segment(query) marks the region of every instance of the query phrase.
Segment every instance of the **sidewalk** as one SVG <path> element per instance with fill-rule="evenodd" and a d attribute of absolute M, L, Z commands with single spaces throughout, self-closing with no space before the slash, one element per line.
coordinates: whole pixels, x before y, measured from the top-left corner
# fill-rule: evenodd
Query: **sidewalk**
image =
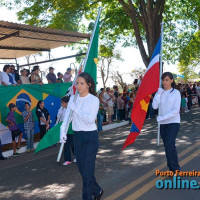
<path fill-rule="evenodd" d="M 110 124 L 108 125 L 104 125 L 103 127 L 103 131 L 105 131 L 120 127 L 128 124 L 129 123 L 128 121 L 124 121 L 124 122 Z M 9 157 L 13 155 L 13 150 L 7 150 L 9 151 L 4 151 L 3 154 L 4 157 Z M 26 146 L 22 146 L 18 152 L 19 153 L 25 153 L 27 149 Z M 39 142 L 35 142 L 34 144 L 34 148 L 36 148 Z"/>

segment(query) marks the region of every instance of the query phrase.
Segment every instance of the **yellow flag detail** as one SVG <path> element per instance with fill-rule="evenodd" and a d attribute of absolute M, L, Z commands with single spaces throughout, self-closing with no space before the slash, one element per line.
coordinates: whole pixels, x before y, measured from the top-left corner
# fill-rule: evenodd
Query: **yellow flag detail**
<path fill-rule="evenodd" d="M 141 108 L 141 109 L 147 112 L 149 103 L 146 103 L 144 99 L 141 101 L 140 100 Z"/>
<path fill-rule="evenodd" d="M 98 58 L 94 58 L 94 61 L 97 66 L 98 63 Z"/>

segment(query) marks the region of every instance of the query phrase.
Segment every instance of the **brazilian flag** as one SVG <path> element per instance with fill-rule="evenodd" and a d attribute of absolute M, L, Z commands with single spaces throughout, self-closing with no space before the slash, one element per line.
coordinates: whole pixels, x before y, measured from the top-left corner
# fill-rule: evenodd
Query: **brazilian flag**
<path fill-rule="evenodd" d="M 57 84 L 53 84 L 35 85 L 29 84 L 17 86 L 0 86 L 0 121 L 3 125 L 7 126 L 6 118 L 9 112 L 9 104 L 12 103 L 16 104 L 17 108 L 15 114 L 16 121 L 19 128 L 23 131 L 24 127 L 23 123 L 24 123 L 22 115 L 22 113 L 25 109 L 25 103 L 28 102 L 31 106 L 31 110 L 34 115 L 35 127 L 35 133 L 39 132 L 38 120 L 35 113 L 37 103 L 39 100 L 43 100 L 45 104 L 45 106 L 48 110 L 50 114 L 51 118 L 51 122 L 50 126 L 52 127 L 55 123 L 55 118 L 57 114 L 57 112 L 60 107 L 60 98 L 66 94 L 66 92 L 71 84 L 69 83 L 55 83 Z"/>

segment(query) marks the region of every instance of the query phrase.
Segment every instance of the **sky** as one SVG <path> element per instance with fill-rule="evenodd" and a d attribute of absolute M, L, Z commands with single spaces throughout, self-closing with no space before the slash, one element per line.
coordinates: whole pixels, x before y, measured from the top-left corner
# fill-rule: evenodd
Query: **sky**
<path fill-rule="evenodd" d="M 115 70 L 119 71 L 123 76 L 124 80 L 129 84 L 133 82 L 133 78 L 130 77 L 130 74 L 134 69 L 139 68 L 143 68 L 145 69 L 139 50 L 133 47 L 127 47 L 125 48 L 121 47 L 121 43 L 117 45 L 117 51 L 118 49 L 121 53 L 121 57 L 123 58 L 123 61 L 114 61 L 112 65 L 112 69 Z M 67 68 L 71 66 L 74 67 L 74 64 L 78 69 L 80 64 L 76 63 L 76 62 L 75 58 L 69 58 L 71 59 L 67 59 L 63 60 L 40 65 L 41 70 L 47 72 L 49 67 L 52 66 L 55 68 L 55 73 L 60 72 L 64 74 Z M 4 7 L 0 7 L 0 20 L 12 22 L 21 23 L 17 18 L 16 11 L 14 10 L 11 11 Z M 71 48 L 67 47 L 58 47 L 60 48 L 52 49 L 51 52 L 51 59 L 67 56 L 73 55 L 77 53 L 77 51 L 72 51 Z M 173 65 L 165 64 L 163 70 L 166 71 L 170 71 L 174 73 L 178 74 L 178 72 L 177 65 Z M 48 54 L 44 52 L 42 56 L 36 56 L 36 61 L 48 60 Z M 99 72 L 97 72 L 98 81 L 97 89 L 101 88 L 103 84 Z M 26 58 L 18 58 L 17 61 L 19 65 L 26 64 L 27 62 Z M 110 78 L 107 83 L 107 87 L 112 87 L 114 83 Z M 0 60 L 0 63 L 7 62 L 5 63 L 16 62 L 13 60 Z M 2 70 L 4 64 L 0 64 L 0 70 Z M 35 62 L 35 59 L 32 57 L 30 61 L 31 62 Z"/>

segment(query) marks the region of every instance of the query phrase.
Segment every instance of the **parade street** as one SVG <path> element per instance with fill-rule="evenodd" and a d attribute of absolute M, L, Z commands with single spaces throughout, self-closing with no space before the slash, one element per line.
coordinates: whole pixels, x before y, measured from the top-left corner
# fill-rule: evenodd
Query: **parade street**
<path fill-rule="evenodd" d="M 167 170 L 166 163 L 166 159 L 162 140 L 160 140 L 160 147 L 157 147 L 157 123 L 155 118 L 146 120 L 141 133 L 137 138 L 135 143 L 131 145 L 123 151 L 121 150 L 124 142 L 130 131 L 130 126 L 128 125 L 101 133 L 99 134 L 100 144 L 100 148 L 98 152 L 96 164 L 96 177 L 98 182 L 104 190 L 104 194 L 101 199 L 108 200 L 132 200 L 136 199 L 143 200 L 169 200 L 180 199 L 182 200 L 199 199 L 199 191 L 194 189 L 156 189 L 156 180 L 173 179 L 170 177 L 160 177 L 155 175 L 156 170 L 164 171 Z M 36 156 L 32 153 L 24 153 L 17 157 L 10 157 L 8 160 L 0 162 L 0 199 L 19 200 L 40 200 L 44 199 L 51 200 L 62 199 L 73 200 L 77 200 L 81 199 L 82 181 L 75 162 L 68 166 L 62 166 L 63 160 L 58 164 L 56 160 L 59 147 L 55 146 L 40 152 Z M 182 171 L 191 171 L 193 170 L 200 171 L 200 125 L 199 121 L 200 111 L 199 107 L 195 106 L 191 112 L 181 115 L 182 120 L 181 127 L 177 140 L 177 147 L 180 165 Z M 184 177 L 181 179 L 196 180 L 200 183 L 200 177 Z"/>

